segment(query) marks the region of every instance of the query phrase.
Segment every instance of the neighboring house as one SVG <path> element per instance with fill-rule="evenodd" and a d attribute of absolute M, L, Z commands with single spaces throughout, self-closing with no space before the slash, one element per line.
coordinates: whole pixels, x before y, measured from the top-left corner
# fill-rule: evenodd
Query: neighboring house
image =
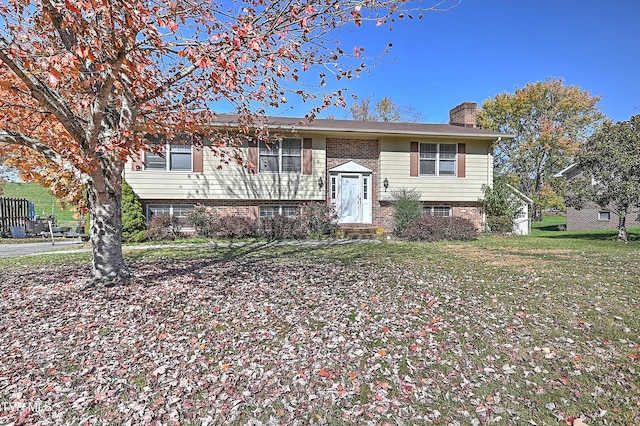
<path fill-rule="evenodd" d="M 475 128 L 478 106 L 467 101 L 450 111 L 450 124 L 422 124 L 318 119 L 308 122 L 303 119 L 275 117 L 266 118 L 269 127 L 285 137 L 275 146 L 269 147 L 259 140 L 254 140 L 239 148 L 242 158 L 255 167 L 243 167 L 233 164 L 223 164 L 208 148 L 198 149 L 189 145 L 167 145 L 166 157 L 148 153 L 130 161 L 124 176 L 144 205 L 148 219 L 154 214 L 165 213 L 184 218 L 186 211 L 197 204 L 205 205 L 221 214 L 239 214 L 254 218 L 276 215 L 292 215 L 299 204 L 312 201 L 329 201 L 335 204 L 341 225 L 392 228 L 391 194 L 394 189 L 414 188 L 422 194 L 425 213 L 441 216 L 457 216 L 467 218 L 480 227 L 484 219 L 479 200 L 483 195 L 483 187 L 493 183 L 493 167 L 492 144 L 499 139 L 513 136 Z M 215 126 L 234 126 L 234 116 L 219 116 Z"/>
<path fill-rule="evenodd" d="M 614 211 L 608 208 L 603 208 L 592 202 L 586 202 L 584 206 L 580 209 L 571 206 L 567 206 L 566 211 L 566 230 L 570 231 L 579 230 L 592 230 L 617 228 L 619 217 Z M 555 175 L 555 177 L 563 177 L 568 180 L 579 179 L 590 179 L 576 164 L 572 164 Z M 626 226 L 631 227 L 640 226 L 640 209 L 635 208 L 630 210 L 626 218 Z"/>

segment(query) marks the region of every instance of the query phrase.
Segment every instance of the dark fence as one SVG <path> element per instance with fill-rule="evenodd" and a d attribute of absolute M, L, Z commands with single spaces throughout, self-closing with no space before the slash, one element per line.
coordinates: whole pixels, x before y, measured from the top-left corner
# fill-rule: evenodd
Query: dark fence
<path fill-rule="evenodd" d="M 11 236 L 11 227 L 23 227 L 24 230 L 28 225 L 29 221 L 33 219 L 35 215 L 34 205 L 26 199 L 10 198 L 0 197 L 0 236 L 6 237 Z"/>

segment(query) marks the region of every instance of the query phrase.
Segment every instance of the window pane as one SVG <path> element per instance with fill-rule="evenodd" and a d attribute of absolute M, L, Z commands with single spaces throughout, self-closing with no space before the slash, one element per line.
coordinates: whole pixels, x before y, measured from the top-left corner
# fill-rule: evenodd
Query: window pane
<path fill-rule="evenodd" d="M 450 217 L 450 208 L 445 206 L 434 206 L 433 209 L 433 216 L 440 217 Z"/>
<path fill-rule="evenodd" d="M 170 145 L 170 151 L 172 152 L 176 152 L 191 153 L 191 145 L 185 144 L 174 144 Z"/>
<path fill-rule="evenodd" d="M 189 210 L 193 210 L 194 206 L 192 205 L 174 205 L 173 208 L 173 215 L 176 217 L 182 218 L 186 218 L 186 214 Z"/>
<path fill-rule="evenodd" d="M 443 160 L 443 159 L 448 160 L 455 160 L 456 152 L 456 145 L 454 144 L 440 144 L 440 159 Z"/>
<path fill-rule="evenodd" d="M 297 206 L 282 206 L 282 215 L 286 217 L 295 217 L 296 215 L 297 210 Z"/>
<path fill-rule="evenodd" d="M 423 159 L 435 159 L 437 154 L 437 144 L 431 144 L 421 143 L 420 146 L 420 158 Z"/>
<path fill-rule="evenodd" d="M 260 206 L 259 211 L 259 216 L 262 217 L 270 217 L 278 215 L 278 210 L 279 210 L 277 206 Z"/>
<path fill-rule="evenodd" d="M 301 168 L 301 158 L 299 157 L 283 157 L 282 160 L 282 166 L 283 170 L 282 171 L 283 173 L 300 172 Z"/>
<path fill-rule="evenodd" d="M 368 199 L 368 182 L 369 178 L 365 176 L 364 178 L 363 176 L 363 199 L 366 200 Z"/>
<path fill-rule="evenodd" d="M 260 155 L 266 154 L 267 155 L 278 155 L 278 151 L 279 151 L 277 142 L 273 142 L 267 143 L 265 141 L 261 140 L 259 142 L 259 151 Z"/>
<path fill-rule="evenodd" d="M 598 220 L 603 221 L 609 221 L 610 219 L 610 212 L 600 211 L 602 212 L 599 212 Z"/>
<path fill-rule="evenodd" d="M 278 173 L 278 156 L 268 155 L 260 155 L 259 166 L 259 172 Z"/>
<path fill-rule="evenodd" d="M 436 164 L 435 160 L 420 160 L 420 175 L 435 175 L 435 164 Z"/>
<path fill-rule="evenodd" d="M 335 200 L 336 196 L 336 176 L 332 176 L 331 179 L 331 197 L 329 197 L 333 200 Z"/>
<path fill-rule="evenodd" d="M 455 161 L 448 161 L 450 160 L 445 161 L 441 160 L 439 163 L 439 175 L 452 176 L 456 175 L 455 174 Z"/>
<path fill-rule="evenodd" d="M 301 156 L 301 140 L 292 138 L 284 138 L 282 141 L 282 155 L 294 155 Z"/>
<path fill-rule="evenodd" d="M 170 215 L 171 211 L 170 209 L 170 205 L 149 205 L 148 208 L 149 213 L 149 217 L 151 217 L 154 215 Z"/>
<path fill-rule="evenodd" d="M 174 153 L 172 149 L 170 158 L 171 162 L 170 165 L 171 165 L 170 169 L 172 170 L 191 171 L 191 153 Z"/>
<path fill-rule="evenodd" d="M 147 153 L 145 159 L 146 169 L 155 170 L 166 170 L 166 159 L 161 157 L 159 154 Z"/>

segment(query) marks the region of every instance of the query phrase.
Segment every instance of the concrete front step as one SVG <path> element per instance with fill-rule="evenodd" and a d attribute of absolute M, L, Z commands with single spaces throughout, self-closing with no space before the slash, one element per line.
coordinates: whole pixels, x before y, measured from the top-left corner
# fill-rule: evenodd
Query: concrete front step
<path fill-rule="evenodd" d="M 337 230 L 337 235 L 339 238 L 352 239 L 373 240 L 374 239 L 383 239 L 384 235 L 384 229 L 380 227 L 362 226 L 342 226 Z"/>

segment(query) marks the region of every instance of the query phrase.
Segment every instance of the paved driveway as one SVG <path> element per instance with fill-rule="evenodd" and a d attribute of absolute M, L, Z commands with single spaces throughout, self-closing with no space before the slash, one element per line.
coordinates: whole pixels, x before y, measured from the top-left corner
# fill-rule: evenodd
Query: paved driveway
<path fill-rule="evenodd" d="M 52 251 L 75 246 L 79 246 L 83 243 L 78 239 L 73 239 L 69 240 L 65 239 L 66 240 L 56 240 L 54 245 L 50 242 L 43 242 L 19 244 L 2 244 L 0 239 L 0 258 L 4 257 L 26 255 Z"/>

